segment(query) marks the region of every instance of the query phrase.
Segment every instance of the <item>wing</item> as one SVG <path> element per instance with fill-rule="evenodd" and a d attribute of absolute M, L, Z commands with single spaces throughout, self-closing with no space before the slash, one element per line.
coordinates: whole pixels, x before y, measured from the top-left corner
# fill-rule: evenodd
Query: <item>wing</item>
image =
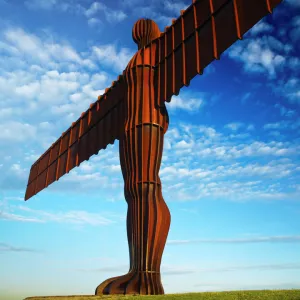
<path fill-rule="evenodd" d="M 221 54 L 240 38 L 252 27 L 259 21 L 273 10 L 283 0 L 193 0 L 193 4 L 188 7 L 185 11 L 181 11 L 181 15 L 178 19 L 174 19 L 170 27 L 166 27 L 161 36 L 152 42 L 158 47 L 157 82 L 156 95 L 157 105 L 163 106 L 165 101 L 170 102 L 173 95 L 177 95 L 183 85 L 188 86 L 191 79 L 198 74 L 203 74 L 203 69 L 207 66 L 215 59 L 219 59 Z"/>
<path fill-rule="evenodd" d="M 125 86 L 123 76 L 119 76 L 117 81 L 114 81 L 111 88 L 105 90 L 105 93 L 101 96 L 99 96 L 97 101 L 91 104 L 89 109 L 81 114 L 81 116 L 77 121 L 72 123 L 72 125 L 31 167 L 29 178 L 25 195 L 25 201 L 39 192 L 55 181 L 85 160 L 88 160 L 92 155 L 97 154 L 100 149 L 105 149 L 108 144 L 113 144 L 115 139 L 119 139 L 122 131 L 124 117 L 123 98 L 125 94 Z"/>

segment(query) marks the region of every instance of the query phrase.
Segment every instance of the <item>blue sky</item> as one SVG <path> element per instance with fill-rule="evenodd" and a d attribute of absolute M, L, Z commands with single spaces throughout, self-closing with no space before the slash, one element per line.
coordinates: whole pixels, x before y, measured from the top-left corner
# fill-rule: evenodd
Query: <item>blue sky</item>
<path fill-rule="evenodd" d="M 58 138 L 121 73 L 137 49 L 131 35 L 132 26 L 140 17 L 148 17 L 156 21 L 162 31 L 192 1 L 130 0 L 105 1 L 81 0 L 10 0 L 0 0 L 0 243 L 0 299 L 12 300 L 35 295 L 93 294 L 97 285 L 107 278 L 128 272 L 129 261 L 126 231 L 126 216 L 127 208 L 123 193 L 123 180 L 120 167 L 117 141 L 26 202 L 24 198 L 30 167 Z M 300 1 L 286 0 L 245 35 L 243 40 L 236 43 L 208 67 L 167 104 L 170 120 L 169 129 L 165 136 L 163 159 L 160 171 L 164 198 L 171 212 L 171 226 L 161 266 L 163 284 L 166 293 L 250 289 L 300 288 L 300 206 L 300 137 Z"/>

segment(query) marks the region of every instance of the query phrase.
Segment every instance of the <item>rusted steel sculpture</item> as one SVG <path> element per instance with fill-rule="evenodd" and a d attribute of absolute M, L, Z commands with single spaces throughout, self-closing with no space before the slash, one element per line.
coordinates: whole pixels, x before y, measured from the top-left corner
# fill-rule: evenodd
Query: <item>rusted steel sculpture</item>
<path fill-rule="evenodd" d="M 164 294 L 160 272 L 161 260 L 170 225 L 170 212 L 163 198 L 159 172 L 163 149 L 164 135 L 167 130 L 169 121 L 165 101 L 170 102 L 172 95 L 177 95 L 183 85 L 188 86 L 190 81 L 215 59 L 219 59 L 221 54 L 260 20 L 274 9 L 282 0 L 194 0 L 190 7 L 181 12 L 181 16 L 161 33 L 156 23 L 148 19 L 140 19 L 134 25 L 132 35 L 139 49 L 116 82 L 101 96 L 90 107 L 31 167 L 25 198 L 26 201 L 78 165 L 118 139 L 119 143 L 120 162 L 124 181 L 124 194 L 128 205 L 127 220 L 127 233 L 130 257 L 130 271 L 125 275 L 108 279 L 97 287 L 95 294 Z"/>

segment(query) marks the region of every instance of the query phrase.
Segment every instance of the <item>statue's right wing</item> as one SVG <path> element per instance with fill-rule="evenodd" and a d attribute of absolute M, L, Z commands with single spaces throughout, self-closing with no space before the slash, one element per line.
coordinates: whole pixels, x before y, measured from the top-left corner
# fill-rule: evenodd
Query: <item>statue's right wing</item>
<path fill-rule="evenodd" d="M 171 26 L 167 27 L 160 37 L 149 43 L 151 47 L 158 49 L 157 79 L 156 100 L 158 106 L 164 106 L 164 101 L 170 102 L 173 95 L 178 95 L 182 86 L 188 86 L 191 79 L 197 75 L 203 73 L 203 69 L 207 66 L 215 59 L 219 59 L 221 54 L 246 33 L 251 28 L 259 21 L 273 10 L 283 0 L 193 0 L 193 3 L 185 11 L 181 11 L 181 16 L 173 21 Z"/>
<path fill-rule="evenodd" d="M 99 150 L 106 148 L 108 144 L 113 144 L 115 139 L 119 139 L 123 131 L 124 124 L 124 101 L 122 101 L 124 97 L 126 88 L 122 74 L 117 81 L 113 82 L 111 88 L 106 89 L 104 94 L 98 97 L 97 101 L 91 104 L 89 109 L 81 114 L 81 117 L 75 122 L 73 122 L 71 127 L 61 135 L 61 136 L 31 167 L 28 183 L 25 195 L 25 201 L 45 188 L 85 160 L 88 160 L 92 155 L 97 154 Z"/>

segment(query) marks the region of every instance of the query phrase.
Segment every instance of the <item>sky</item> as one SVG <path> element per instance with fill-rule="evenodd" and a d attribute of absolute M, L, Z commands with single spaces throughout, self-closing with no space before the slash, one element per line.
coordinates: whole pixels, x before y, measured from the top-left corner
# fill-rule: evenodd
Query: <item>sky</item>
<path fill-rule="evenodd" d="M 138 47 L 132 40 L 132 27 L 139 18 L 150 18 L 156 21 L 161 31 L 193 1 L 147 0 L 118 0 L 114 1 L 74 0 L 0 0 L 0 283 L 0 299 L 15 300 L 36 295 L 58 295 L 93 294 L 98 284 L 110 277 L 125 274 L 130 269 L 126 229 L 127 206 L 123 195 L 124 184 L 119 161 L 118 141 L 93 156 L 26 202 L 24 197 L 31 166 L 89 106 L 122 72 Z M 171 225 L 161 264 L 162 281 L 166 294 L 208 291 L 263 289 L 300 289 L 300 117 L 300 0 L 285 0 L 276 9 L 221 55 L 221 59 L 212 63 L 186 87 L 167 104 L 170 122 L 164 141 L 164 149 L 160 171 L 163 196 L 171 212 Z"/>

